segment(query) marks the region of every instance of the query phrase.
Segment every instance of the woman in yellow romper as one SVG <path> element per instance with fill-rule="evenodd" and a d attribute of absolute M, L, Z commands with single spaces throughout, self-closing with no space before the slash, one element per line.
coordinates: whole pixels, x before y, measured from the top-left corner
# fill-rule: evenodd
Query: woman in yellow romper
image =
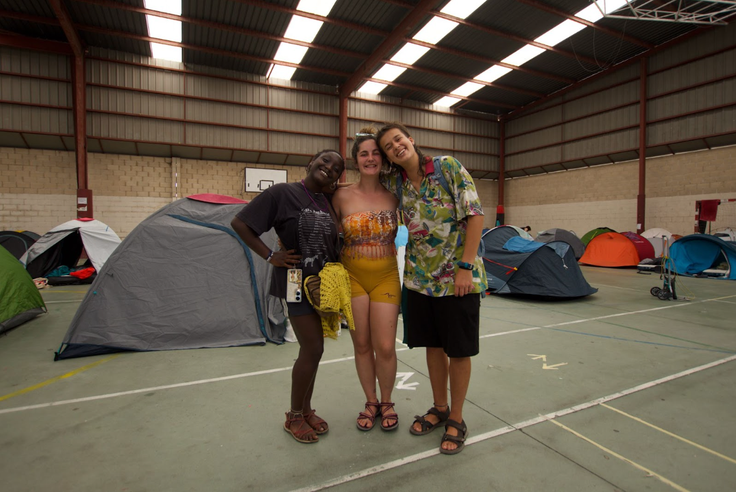
<path fill-rule="evenodd" d="M 380 427 L 387 432 L 398 428 L 398 419 L 391 396 L 396 377 L 397 365 L 395 345 L 401 290 L 394 242 L 397 229 L 397 199 L 380 184 L 379 176 L 382 166 L 382 158 L 375 139 L 375 128 L 365 128 L 357 135 L 351 153 L 360 174 L 359 182 L 337 189 L 332 202 L 341 224 L 344 236 L 344 244 L 341 255 L 342 261 L 351 278 L 353 315 L 356 329 L 350 332 L 353 340 L 356 366 L 358 377 L 366 398 L 365 409 L 359 413 L 356 424 L 360 430 L 367 431 L 373 428 L 375 419 L 381 416 Z M 376 390 L 376 378 L 380 391 L 380 400 Z"/>

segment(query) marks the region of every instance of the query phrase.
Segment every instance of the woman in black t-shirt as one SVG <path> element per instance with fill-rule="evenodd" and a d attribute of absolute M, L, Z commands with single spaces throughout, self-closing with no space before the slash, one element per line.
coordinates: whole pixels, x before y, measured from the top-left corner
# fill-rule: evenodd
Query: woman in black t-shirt
<path fill-rule="evenodd" d="M 231 226 L 252 250 L 274 266 L 270 294 L 286 299 L 288 269 L 301 269 L 303 282 L 308 276 L 318 274 L 326 263 L 339 261 L 338 228 L 334 211 L 328 198 L 322 191 L 334 188 L 345 167 L 344 159 L 336 150 L 324 150 L 315 155 L 307 167 L 307 177 L 299 182 L 277 184 L 265 190 L 243 208 L 232 221 Z M 328 424 L 316 414 L 311 405 L 311 398 L 317 371 L 324 347 L 324 338 L 320 318 L 304 295 L 301 285 L 302 294 L 299 302 L 287 302 L 289 318 L 300 345 L 299 354 L 292 371 L 291 403 L 284 427 L 298 442 L 313 443 L 318 441 L 318 436 L 328 431 Z M 284 248 L 279 251 L 273 251 L 258 237 L 273 227 Z"/>

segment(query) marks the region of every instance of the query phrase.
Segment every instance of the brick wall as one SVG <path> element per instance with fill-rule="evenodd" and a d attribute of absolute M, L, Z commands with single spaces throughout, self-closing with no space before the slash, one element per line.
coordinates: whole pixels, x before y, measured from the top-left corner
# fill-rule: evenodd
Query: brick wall
<path fill-rule="evenodd" d="M 606 226 L 618 231 L 636 231 L 636 199 L 638 192 L 638 162 L 629 162 L 510 180 L 505 181 L 506 223 L 522 226 L 530 225 L 534 233 L 556 227 L 572 230 L 581 235 L 596 227 Z M 736 146 L 717 149 L 648 159 L 646 171 L 646 192 L 645 228 L 660 227 L 675 233 L 684 235 L 693 233 L 696 200 L 736 198 Z M 718 220 L 712 224 L 712 231 L 724 227 L 736 227 L 736 212 L 731 212 L 736 206 L 721 205 Z"/>
<path fill-rule="evenodd" d="M 122 239 L 142 220 L 174 199 L 197 193 L 217 193 L 251 200 L 256 194 L 241 192 L 245 166 L 287 170 L 287 180 L 294 183 L 305 176 L 305 167 L 258 165 L 241 163 L 101 154 L 90 154 L 88 163 L 95 217 L 109 225 Z M 606 226 L 621 231 L 636 230 L 636 196 L 638 192 L 638 161 L 505 181 L 505 204 L 506 224 L 530 225 L 535 232 L 554 227 L 569 229 L 581 235 L 595 227 Z M 15 149 L 0 147 L 0 230 L 28 230 L 41 234 L 61 223 L 76 217 L 76 168 L 74 152 Z M 647 164 L 647 183 L 646 228 L 661 227 L 682 235 L 693 233 L 695 200 L 736 198 L 736 147 L 719 149 L 650 159 Z M 495 223 L 498 194 L 496 181 L 475 181 L 485 212 L 484 226 L 492 227 Z M 721 206 L 713 230 L 727 226 L 736 227 L 736 204 Z M 347 181 L 358 180 L 357 171 L 348 170 Z"/>

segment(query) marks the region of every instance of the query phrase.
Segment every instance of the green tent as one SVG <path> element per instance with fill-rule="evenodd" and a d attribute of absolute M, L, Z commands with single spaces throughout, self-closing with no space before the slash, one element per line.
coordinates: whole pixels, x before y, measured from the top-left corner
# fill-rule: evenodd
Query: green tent
<path fill-rule="evenodd" d="M 597 236 L 606 233 L 617 232 L 607 227 L 599 227 L 588 232 L 581 238 L 581 242 L 587 247 L 588 243 Z"/>
<path fill-rule="evenodd" d="M 41 314 L 46 312 L 45 304 L 33 280 L 19 261 L 4 247 L 0 246 L 0 334 L 5 332 Z"/>

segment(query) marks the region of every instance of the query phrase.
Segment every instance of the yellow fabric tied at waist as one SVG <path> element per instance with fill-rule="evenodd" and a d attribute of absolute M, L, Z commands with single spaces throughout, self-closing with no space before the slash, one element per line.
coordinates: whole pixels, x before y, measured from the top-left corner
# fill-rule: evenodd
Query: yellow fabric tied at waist
<path fill-rule="evenodd" d="M 354 321 L 351 304 L 351 283 L 347 271 L 341 263 L 335 262 L 328 262 L 317 276 L 309 276 L 305 281 L 305 291 L 310 302 L 319 312 L 324 336 L 335 339 L 340 328 L 340 313 L 342 312 L 346 319 L 350 330 L 355 330 Z M 320 298 L 316 305 L 307 286 L 310 279 L 318 276 L 320 280 L 319 294 Z"/>

